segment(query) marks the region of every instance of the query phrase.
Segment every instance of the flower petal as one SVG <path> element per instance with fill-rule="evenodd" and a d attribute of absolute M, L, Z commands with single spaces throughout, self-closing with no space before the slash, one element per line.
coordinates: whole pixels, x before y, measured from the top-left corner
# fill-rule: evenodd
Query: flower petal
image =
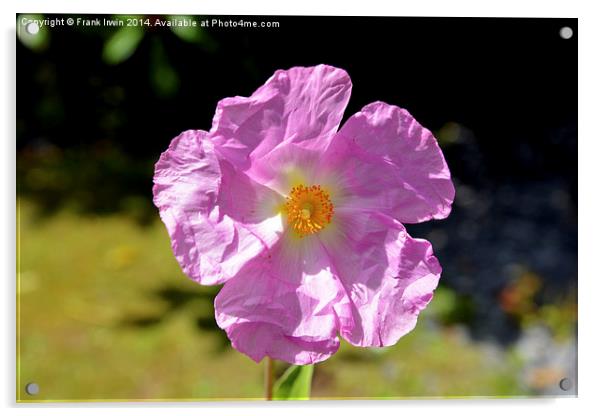
<path fill-rule="evenodd" d="M 321 237 L 328 252 L 332 263 L 334 272 L 340 280 L 347 293 L 347 298 L 342 300 L 335 309 L 339 316 L 341 336 L 352 344 L 358 346 L 373 346 L 377 347 L 393 345 L 404 335 L 414 328 L 419 313 L 430 301 L 441 274 L 441 268 L 428 241 L 411 238 L 400 223 L 386 216 L 376 213 L 344 211 L 339 213 L 338 235 L 326 234 Z"/>
<path fill-rule="evenodd" d="M 169 233 L 174 254 L 182 269 L 191 279 L 206 285 L 222 283 L 237 273 L 244 264 L 275 242 L 282 231 L 281 215 L 269 210 L 270 204 L 276 204 L 277 194 L 249 180 L 245 175 L 235 171 L 225 162 L 220 163 L 215 154 L 213 144 L 206 139 L 207 132 L 190 130 L 175 138 L 156 164 L 153 190 L 154 202 Z M 233 203 L 233 192 L 239 200 L 238 204 Z"/>
<path fill-rule="evenodd" d="M 344 293 L 339 283 L 330 272 L 328 258 L 317 238 L 299 239 L 288 234 L 270 250 L 245 265 L 236 276 L 225 284 L 215 300 L 216 321 L 220 327 L 226 331 L 234 347 L 257 361 L 267 356 L 296 364 L 308 364 L 326 359 L 338 349 L 339 342 L 337 337 L 338 323 L 334 305 L 342 300 Z"/>
<path fill-rule="evenodd" d="M 232 341 L 232 346 L 239 351 L 247 355 L 258 363 L 266 356 L 296 365 L 308 365 L 323 361 L 327 359 L 339 349 L 339 341 L 336 337 L 322 341 L 305 341 L 300 338 L 293 337 L 283 334 L 282 329 L 275 325 L 258 322 L 250 322 L 231 326 L 226 329 L 228 336 Z"/>
<path fill-rule="evenodd" d="M 293 186 L 301 184 L 324 184 L 325 173 L 330 171 L 320 164 L 323 152 L 313 149 L 304 148 L 301 144 L 292 142 L 286 142 L 277 147 L 268 154 L 262 157 L 261 163 L 255 163 L 246 173 L 254 180 L 285 196 L 289 194 Z"/>
<path fill-rule="evenodd" d="M 218 104 L 210 135 L 219 152 L 239 169 L 246 170 L 252 163 L 252 159 L 261 157 L 284 141 L 303 142 L 306 147 L 325 147 L 338 128 L 350 96 L 351 88 L 350 78 L 344 70 L 325 65 L 319 65 L 314 67 L 295 67 L 285 71 L 279 70 L 261 87 L 249 97 L 232 97 L 221 100 Z"/>
<path fill-rule="evenodd" d="M 414 223 L 426 221 L 430 219 L 442 219 L 449 215 L 455 192 L 448 167 L 436 140 L 430 131 L 422 127 L 406 110 L 380 102 L 375 102 L 365 107 L 348 120 L 332 142 L 326 158 L 340 179 L 341 185 L 351 197 L 350 205 L 361 206 L 386 213 L 404 223 Z"/>

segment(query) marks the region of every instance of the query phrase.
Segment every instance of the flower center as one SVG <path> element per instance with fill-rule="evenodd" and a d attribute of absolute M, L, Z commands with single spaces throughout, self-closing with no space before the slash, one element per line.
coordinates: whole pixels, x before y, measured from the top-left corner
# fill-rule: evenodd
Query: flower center
<path fill-rule="evenodd" d="M 317 232 L 323 229 L 331 222 L 334 211 L 334 207 L 330 199 L 329 194 L 318 185 L 307 186 L 299 185 L 292 188 L 289 197 L 286 198 L 285 211 L 287 215 L 289 223 L 300 238 Z"/>

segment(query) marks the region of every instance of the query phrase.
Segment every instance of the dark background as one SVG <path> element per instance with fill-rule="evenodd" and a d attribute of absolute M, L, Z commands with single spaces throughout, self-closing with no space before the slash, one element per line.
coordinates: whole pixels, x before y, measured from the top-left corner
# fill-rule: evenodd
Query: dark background
<path fill-rule="evenodd" d="M 444 319 L 465 324 L 475 339 L 493 339 L 503 345 L 517 340 L 526 317 L 543 305 L 576 299 L 577 263 L 577 19 L 423 18 L 363 17 L 221 17 L 225 20 L 278 21 L 280 28 L 209 28 L 187 42 L 167 28 L 145 28 L 143 38 L 129 57 L 113 63 L 102 52 L 117 29 L 55 27 L 46 45 L 32 49 L 17 40 L 17 196 L 34 201 L 43 217 L 67 206 L 81 215 L 125 214 L 144 226 L 158 218 L 151 201 L 153 165 L 172 138 L 188 128 L 209 130 L 217 101 L 227 96 L 249 95 L 277 70 L 324 63 L 346 69 L 353 80 L 352 96 L 343 120 L 377 99 L 408 109 L 422 125 L 434 131 L 444 152 L 458 192 L 450 218 L 408 227 L 412 235 L 429 239 L 444 269 L 441 286 L 450 288 L 460 300 Z M 573 27 L 573 38 L 566 40 L 558 35 L 563 26 Z"/>

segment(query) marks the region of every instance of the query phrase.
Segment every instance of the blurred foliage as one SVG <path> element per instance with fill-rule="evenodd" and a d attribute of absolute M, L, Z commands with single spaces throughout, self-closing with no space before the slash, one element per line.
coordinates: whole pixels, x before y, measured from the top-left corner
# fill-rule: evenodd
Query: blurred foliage
<path fill-rule="evenodd" d="M 129 58 L 135 51 L 138 45 L 144 36 L 144 31 L 142 27 L 135 27 L 127 26 L 120 28 L 113 33 L 106 42 L 103 49 L 102 57 L 105 62 L 112 65 L 118 64 Z"/>
<path fill-rule="evenodd" d="M 176 36 L 185 41 L 190 43 L 199 45 L 203 49 L 208 52 L 215 52 L 218 46 L 211 36 L 203 28 L 188 26 L 172 26 L 171 29 Z M 170 19 L 179 19 L 184 20 L 195 19 L 197 16 L 183 15 L 172 15 L 167 17 Z"/>
<path fill-rule="evenodd" d="M 179 76 L 175 70 L 170 64 L 163 45 L 156 37 L 153 41 L 151 51 L 151 63 L 150 82 L 159 96 L 166 97 L 175 95 L 180 84 Z"/>
<path fill-rule="evenodd" d="M 556 295 L 553 304 L 542 304 L 540 299 L 544 285 L 542 277 L 530 271 L 523 271 L 518 278 L 512 281 L 501 291 L 499 299 L 502 309 L 519 322 L 524 327 L 536 325 L 543 325 L 551 330 L 553 335 L 560 340 L 570 339 L 576 333 L 577 311 L 576 294 L 573 289 L 564 294 Z"/>
<path fill-rule="evenodd" d="M 176 94 L 180 85 L 180 81 L 177 71 L 170 63 L 161 37 L 152 36 L 151 43 L 149 73 L 149 81 L 151 86 L 156 92 L 159 97 L 171 97 Z M 147 27 L 140 23 L 134 25 L 127 25 L 118 29 L 105 41 L 102 55 L 104 62 L 110 65 L 120 64 L 132 56 L 145 36 Z M 213 52 L 216 48 L 216 44 L 202 27 L 182 26 L 171 26 L 171 31 L 180 39 L 186 42 L 200 46 L 204 51 Z M 125 22 L 129 19 L 137 20 L 147 20 L 146 16 L 129 16 L 119 15 L 112 18 Z M 178 15 L 165 16 L 166 19 L 194 19 L 194 16 Z"/>
<path fill-rule="evenodd" d="M 516 279 L 508 284 L 502 291 L 500 295 L 500 301 L 502 309 L 508 313 L 520 317 L 532 313 L 536 308 L 535 299 L 535 295 L 539 292 L 542 287 L 542 278 L 531 272 L 524 272 Z"/>
<path fill-rule="evenodd" d="M 439 321 L 445 325 L 449 325 L 461 323 L 468 324 L 472 322 L 474 315 L 474 304 L 472 298 L 466 295 L 460 295 L 443 284 L 437 290 L 437 301 L 430 304 L 423 314 L 436 316 Z"/>
<path fill-rule="evenodd" d="M 147 223 L 156 217 L 156 211 L 150 198 L 151 186 L 148 179 L 153 170 L 154 161 L 137 160 L 129 157 L 111 142 L 102 141 L 85 148 L 73 148 L 61 149 L 49 143 L 41 142 L 22 152 L 17 163 L 17 185 L 18 193 L 33 194 L 38 204 L 47 214 L 67 207 L 77 213 L 92 213 L 99 214 L 120 211 L 142 224 Z M 145 188 L 146 192 L 137 193 L 132 190 Z"/>
<path fill-rule="evenodd" d="M 540 308 L 534 321 L 540 321 L 550 329 L 556 338 L 563 340 L 572 340 L 576 333 L 577 317 L 577 304 L 574 300 L 574 296 L 570 296 L 563 300 L 558 304 L 548 304 L 544 305 Z"/>

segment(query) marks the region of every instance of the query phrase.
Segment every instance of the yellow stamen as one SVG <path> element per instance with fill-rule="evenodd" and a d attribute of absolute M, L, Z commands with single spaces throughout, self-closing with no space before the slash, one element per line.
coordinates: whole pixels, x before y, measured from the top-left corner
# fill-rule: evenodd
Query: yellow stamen
<path fill-rule="evenodd" d="M 318 185 L 307 186 L 299 185 L 292 188 L 289 196 L 286 201 L 285 208 L 289 223 L 298 236 L 303 237 L 317 232 L 325 228 L 331 222 L 334 211 L 334 207 L 330 199 L 329 194 Z"/>

